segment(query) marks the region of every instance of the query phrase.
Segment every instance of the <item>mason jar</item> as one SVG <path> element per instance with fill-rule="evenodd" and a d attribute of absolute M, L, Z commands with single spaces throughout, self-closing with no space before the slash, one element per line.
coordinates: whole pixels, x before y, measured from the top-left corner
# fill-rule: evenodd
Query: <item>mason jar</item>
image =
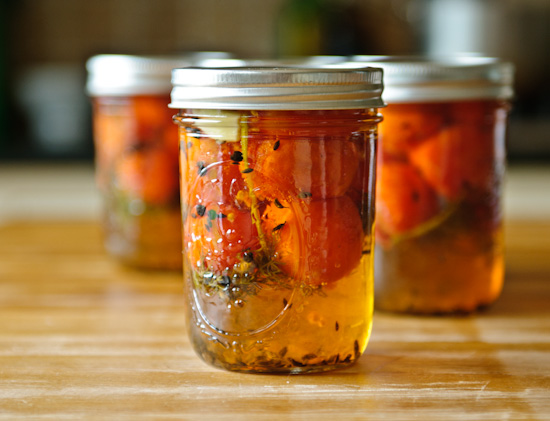
<path fill-rule="evenodd" d="M 363 57 L 354 58 L 360 67 L 367 64 L 383 68 L 385 80 L 384 100 L 388 103 L 380 129 L 376 199 L 375 304 L 378 309 L 398 312 L 421 313 L 468 313 L 492 304 L 501 292 L 504 276 L 502 196 L 505 167 L 505 144 L 507 121 L 512 93 L 513 66 L 493 58 L 462 56 L 434 59 L 398 57 Z"/>
<path fill-rule="evenodd" d="M 380 119 L 377 109 L 381 106 L 382 71 L 372 68 L 350 71 L 257 67 L 232 69 L 187 68 L 174 70 L 171 107 L 179 110 L 175 118 L 179 128 L 185 289 L 189 336 L 198 355 L 212 365 L 235 371 L 296 373 L 328 370 L 353 364 L 365 350 L 371 329 L 373 304 L 373 237 L 375 168 L 377 125 Z"/>
<path fill-rule="evenodd" d="M 181 217 L 179 197 L 178 133 L 172 122 L 173 111 L 166 107 L 170 101 L 171 72 L 173 68 L 192 64 L 199 61 L 223 59 L 228 54 L 213 52 L 199 52 L 176 57 L 117 55 L 100 55 L 92 57 L 87 63 L 88 76 L 87 91 L 92 98 L 95 153 L 96 179 L 103 201 L 103 226 L 105 247 L 109 253 L 127 264 L 141 268 L 160 269 L 180 269 L 182 264 L 181 249 Z"/>

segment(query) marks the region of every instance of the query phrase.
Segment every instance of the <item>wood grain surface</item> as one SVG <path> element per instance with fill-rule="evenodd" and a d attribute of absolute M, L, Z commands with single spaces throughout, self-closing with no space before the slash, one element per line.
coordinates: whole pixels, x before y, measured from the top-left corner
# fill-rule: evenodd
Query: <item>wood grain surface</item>
<path fill-rule="evenodd" d="M 351 369 L 312 375 L 262 375 L 233 373 L 211 368 L 196 357 L 186 338 L 180 273 L 138 272 L 118 265 L 103 253 L 99 228 L 94 222 L 47 222 L 33 221 L 0 225 L 0 416 L 1 420 L 38 419 L 72 420 L 83 419 L 243 419 L 494 420 L 550 420 L 550 222 L 512 222 L 507 229 L 507 277 L 502 298 L 487 311 L 468 317 L 417 317 L 375 313 L 373 336 L 365 354 Z"/>

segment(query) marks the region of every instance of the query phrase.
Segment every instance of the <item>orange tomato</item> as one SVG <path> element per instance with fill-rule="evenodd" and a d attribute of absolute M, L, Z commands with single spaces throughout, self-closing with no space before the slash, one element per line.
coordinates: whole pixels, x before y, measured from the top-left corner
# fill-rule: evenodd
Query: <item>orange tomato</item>
<path fill-rule="evenodd" d="M 378 175 L 376 191 L 376 232 L 378 240 L 383 240 L 388 236 L 392 236 L 403 233 L 416 227 L 436 215 L 439 210 L 438 198 L 434 191 L 418 172 L 415 168 L 408 164 L 396 161 L 386 161 L 378 169 Z"/>
<path fill-rule="evenodd" d="M 106 189 L 114 172 L 117 187 L 151 204 L 159 204 L 175 200 L 179 188 L 178 165 L 178 141 L 177 129 L 171 119 L 173 111 L 166 108 L 169 98 L 161 96 L 140 96 L 127 98 L 94 100 L 94 134 L 96 146 L 98 182 Z"/>
<path fill-rule="evenodd" d="M 258 111 L 256 117 L 251 119 L 249 130 L 249 162 L 254 171 L 252 176 L 256 185 L 261 186 L 261 193 L 270 198 L 292 198 L 298 195 L 309 195 L 317 199 L 342 196 L 349 189 L 358 167 L 359 155 L 357 147 L 352 141 L 353 133 L 361 128 L 361 122 L 365 117 L 363 110 L 308 110 L 306 111 Z"/>
<path fill-rule="evenodd" d="M 263 225 L 273 244 L 284 272 L 296 280 L 315 286 L 330 284 L 349 274 L 358 264 L 362 254 L 363 234 L 361 219 L 357 208 L 348 196 L 337 197 L 324 200 L 310 200 L 296 201 L 292 206 L 281 208 L 273 204 L 269 205 L 263 217 Z"/>
<path fill-rule="evenodd" d="M 184 148 L 182 160 L 182 177 L 189 199 L 184 201 L 191 201 L 192 197 L 196 197 L 221 203 L 238 204 L 240 198 L 239 193 L 244 190 L 245 185 L 238 159 L 240 152 L 236 143 L 226 143 L 221 145 L 211 138 L 202 137 L 195 137 L 191 130 L 188 132 L 184 131 L 182 148 Z"/>
<path fill-rule="evenodd" d="M 182 148 L 182 200 L 184 215 L 184 240 L 189 261 L 198 269 L 212 271 L 218 274 L 229 271 L 242 260 L 245 251 L 249 249 L 253 251 L 259 248 L 259 242 L 257 230 L 253 224 L 249 204 L 245 202 L 248 197 L 239 164 L 240 154 L 237 143 L 218 144 L 215 140 L 207 137 L 201 137 L 202 133 L 192 128 L 181 128 Z"/>
<path fill-rule="evenodd" d="M 175 112 L 167 107 L 170 101 L 170 97 L 160 96 L 139 96 L 132 99 L 132 110 L 136 127 L 136 134 L 135 136 L 138 141 L 145 142 L 155 141 L 157 139 L 162 139 L 163 133 L 167 128 L 173 126 L 172 116 Z M 175 141 L 177 146 L 177 138 L 174 138 L 174 143 Z"/>
<path fill-rule="evenodd" d="M 321 199 L 340 196 L 344 195 L 352 183 L 358 167 L 359 158 L 356 146 L 349 140 L 338 138 L 316 139 L 266 136 L 259 138 L 254 138 L 250 143 L 249 154 L 251 166 L 254 170 L 253 174 L 254 184 L 260 187 L 260 192 L 269 198 L 291 198 L 301 195 L 310 196 L 316 199 Z"/>
<path fill-rule="evenodd" d="M 178 162 L 176 158 L 172 154 L 161 148 L 155 147 L 144 148 L 136 150 L 121 157 L 116 165 L 116 179 L 117 187 L 133 196 L 151 204 L 163 204 L 175 200 L 178 196 L 179 191 Z"/>
<path fill-rule="evenodd" d="M 465 125 L 454 125 L 447 128 L 410 151 L 409 160 L 422 174 L 427 181 L 437 192 L 448 200 L 453 201 L 460 199 L 468 189 L 486 188 L 490 184 L 494 152 L 492 131 L 481 126 L 463 124 Z"/>
<path fill-rule="evenodd" d="M 388 155 L 395 158 L 399 157 L 404 159 L 411 148 L 419 144 L 424 140 L 432 136 L 442 129 L 444 124 L 444 113 L 446 109 L 442 104 L 393 104 L 382 110 L 383 120 L 380 124 L 379 133 L 379 141 L 381 152 L 384 156 Z"/>

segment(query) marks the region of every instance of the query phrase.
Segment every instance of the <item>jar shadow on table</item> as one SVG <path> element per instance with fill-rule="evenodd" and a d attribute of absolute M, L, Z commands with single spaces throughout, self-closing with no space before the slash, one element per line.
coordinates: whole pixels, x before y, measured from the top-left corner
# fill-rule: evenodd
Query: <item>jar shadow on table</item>
<path fill-rule="evenodd" d="M 465 317 L 417 316 L 402 316 L 376 312 L 372 337 L 366 353 L 351 367 L 331 372 L 309 374 L 305 376 L 294 376 L 291 381 L 293 385 L 318 385 L 320 388 L 335 385 L 348 391 L 375 391 L 383 394 L 416 390 L 426 390 L 460 394 L 463 399 L 465 394 L 471 397 L 470 409 L 483 408 L 483 402 L 495 395 L 514 394 L 526 390 L 522 380 L 514 376 L 514 352 L 521 351 L 521 345 L 493 343 L 486 339 L 481 321 L 485 316 L 479 313 Z M 528 404 L 513 397 L 501 400 L 501 411 L 534 415 Z M 417 395 L 404 393 L 399 399 L 401 407 L 416 406 Z M 442 400 L 435 399 L 431 404 L 443 408 L 450 403 L 447 398 Z M 502 302 L 506 303 L 514 296 L 505 296 Z M 375 399 L 369 404 L 385 403 Z M 491 311 L 485 311 L 485 315 L 492 316 Z M 506 355 L 511 363 L 506 365 Z"/>

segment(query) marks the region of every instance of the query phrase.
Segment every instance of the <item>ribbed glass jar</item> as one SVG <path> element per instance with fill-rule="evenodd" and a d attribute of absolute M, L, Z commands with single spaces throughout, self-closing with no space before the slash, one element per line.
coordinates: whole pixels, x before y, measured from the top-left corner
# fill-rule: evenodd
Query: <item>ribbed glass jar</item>
<path fill-rule="evenodd" d="M 103 199 L 103 225 L 105 247 L 110 254 L 131 266 L 154 269 L 180 269 L 182 264 L 181 249 L 181 217 L 179 197 L 178 133 L 172 122 L 173 110 L 169 109 L 172 69 L 206 60 L 223 59 L 227 53 L 205 52 L 175 57 L 118 55 L 100 55 L 92 57 L 87 64 L 89 75 L 87 86 L 88 92 L 92 98 L 94 138 L 96 157 L 96 180 Z"/>
<path fill-rule="evenodd" d="M 251 69 L 176 69 L 173 75 L 172 107 L 180 109 L 176 119 L 180 129 L 184 254 L 184 273 L 189 333 L 194 349 L 207 362 L 230 370 L 256 372 L 302 372 L 323 371 L 350 365 L 358 359 L 367 345 L 372 323 L 372 262 L 376 141 L 381 89 L 381 71 L 373 69 L 360 71 L 331 71 L 300 69 L 255 68 Z"/>
<path fill-rule="evenodd" d="M 384 69 L 386 87 L 384 97 L 389 106 L 384 111 L 384 120 L 380 127 L 380 145 L 378 157 L 375 270 L 375 307 L 382 310 L 427 314 L 448 313 L 468 313 L 495 302 L 501 291 L 504 277 L 502 195 L 505 166 L 505 140 L 513 71 L 512 65 L 495 59 L 476 57 L 457 57 L 428 59 L 399 57 L 356 57 L 359 65 L 370 64 Z"/>

